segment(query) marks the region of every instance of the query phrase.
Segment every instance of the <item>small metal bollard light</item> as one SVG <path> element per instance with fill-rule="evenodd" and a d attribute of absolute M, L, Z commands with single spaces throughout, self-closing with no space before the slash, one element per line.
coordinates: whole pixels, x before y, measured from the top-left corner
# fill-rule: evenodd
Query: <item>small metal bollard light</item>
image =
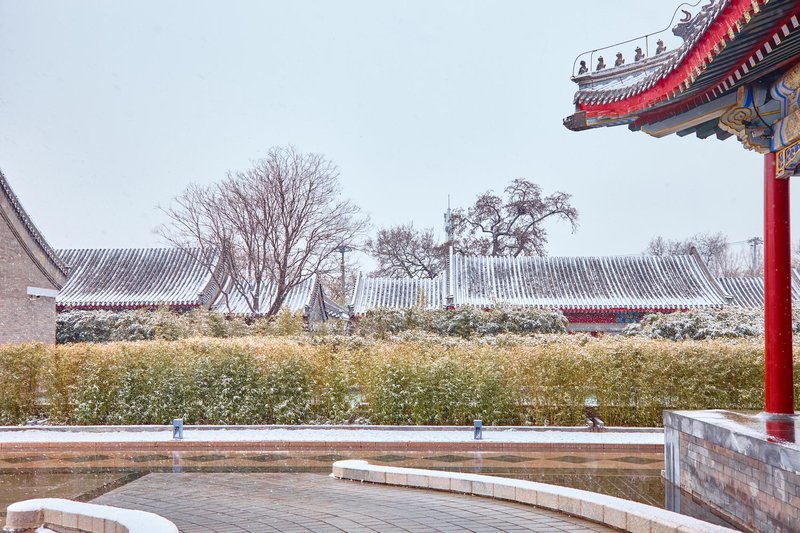
<path fill-rule="evenodd" d="M 173 439 L 178 440 L 183 440 L 183 419 L 175 419 L 172 421 L 173 433 Z"/>
<path fill-rule="evenodd" d="M 482 440 L 482 420 L 474 420 L 474 440 Z"/>
<path fill-rule="evenodd" d="M 593 431 L 604 430 L 604 423 L 599 416 L 599 402 L 595 396 L 590 396 L 585 399 L 584 404 L 584 412 L 586 419 L 588 428 Z"/>

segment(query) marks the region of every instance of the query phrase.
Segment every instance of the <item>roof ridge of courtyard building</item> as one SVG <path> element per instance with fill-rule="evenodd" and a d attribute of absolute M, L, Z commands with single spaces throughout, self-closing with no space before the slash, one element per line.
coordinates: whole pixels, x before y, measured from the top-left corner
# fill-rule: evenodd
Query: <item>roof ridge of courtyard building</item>
<path fill-rule="evenodd" d="M 534 260 L 538 259 L 542 260 L 557 259 L 584 259 L 588 258 L 605 259 L 628 258 L 636 259 L 639 258 L 660 258 L 664 259 L 671 258 L 688 258 L 693 256 L 693 253 L 681 254 L 660 255 L 643 253 L 629 254 L 601 254 L 595 255 L 591 254 L 581 255 L 525 255 L 513 256 L 485 254 L 466 254 L 462 252 L 454 252 L 453 257 L 500 259 L 515 260 L 519 259 Z"/>

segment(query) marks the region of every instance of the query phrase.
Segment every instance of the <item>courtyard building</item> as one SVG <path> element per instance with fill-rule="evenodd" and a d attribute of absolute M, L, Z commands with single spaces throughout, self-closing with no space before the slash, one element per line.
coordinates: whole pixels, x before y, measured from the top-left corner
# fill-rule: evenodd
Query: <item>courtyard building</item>
<path fill-rule="evenodd" d="M 166 307 L 176 312 L 186 312 L 195 309 L 205 309 L 232 315 L 254 317 L 265 315 L 275 295 L 275 285 L 265 282 L 261 291 L 259 309 L 252 310 L 243 295 L 234 289 L 230 278 L 219 261 L 202 258 L 198 249 L 160 248 L 82 249 L 59 250 L 59 254 L 70 269 L 70 275 L 57 299 L 58 311 L 83 310 L 104 310 L 117 311 Z M 289 291 L 282 308 L 292 313 L 302 313 L 305 319 L 311 323 L 328 320 L 325 294 L 315 274 Z"/>
<path fill-rule="evenodd" d="M 498 307 L 552 309 L 561 310 L 569 321 L 568 330 L 574 332 L 621 332 L 628 324 L 639 322 L 645 314 L 720 308 L 730 303 L 731 299 L 709 272 L 701 258 L 696 254 L 683 256 L 535 257 L 508 257 L 470 256 L 451 253 L 446 272 L 433 279 L 394 279 L 359 276 L 351 304 L 352 313 L 357 317 L 371 310 L 382 308 L 399 309 L 417 307 L 432 309 L 447 307 L 457 308 L 466 306 L 483 309 Z"/>
<path fill-rule="evenodd" d="M 208 308 L 218 295 L 219 291 L 215 276 L 197 256 L 195 251 L 186 251 L 175 248 L 123 248 L 119 249 L 79 249 L 59 250 L 59 254 L 70 269 L 70 275 L 57 299 L 58 311 L 79 310 L 129 310 L 164 306 L 176 311 L 186 311 L 197 308 Z"/>
<path fill-rule="evenodd" d="M 65 283 L 67 272 L 66 266 L 50 246 L 24 209 L 4 175 L 0 172 L 0 257 L 0 343 L 40 342 L 54 344 L 55 338 L 56 295 Z"/>
<path fill-rule="evenodd" d="M 310 324 L 328 321 L 329 315 L 329 302 L 325 295 L 323 288 L 316 275 L 312 275 L 288 291 L 281 309 L 294 314 L 301 313 L 305 321 Z M 273 283 L 264 283 L 259 295 L 259 307 L 253 311 L 242 293 L 230 287 L 230 282 L 226 291 L 219 293 L 211 308 L 225 314 L 248 317 L 256 317 L 266 315 L 275 297 L 276 289 Z"/>
<path fill-rule="evenodd" d="M 764 281 L 763 277 L 750 276 L 743 276 L 739 277 L 721 277 L 716 279 L 724 291 L 732 297 L 734 305 L 744 308 L 757 309 L 763 309 L 764 305 Z M 794 304 L 800 303 L 800 271 L 792 268 L 791 284 L 792 300 Z"/>

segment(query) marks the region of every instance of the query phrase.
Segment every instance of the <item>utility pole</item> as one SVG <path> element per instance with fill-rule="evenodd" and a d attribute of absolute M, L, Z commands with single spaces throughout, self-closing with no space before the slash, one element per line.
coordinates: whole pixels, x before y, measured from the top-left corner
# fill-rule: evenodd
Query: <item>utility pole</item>
<path fill-rule="evenodd" d="M 448 194 L 448 205 L 446 213 L 444 215 L 444 223 L 447 241 L 448 243 L 452 243 L 454 236 L 454 230 L 452 222 L 452 213 L 450 205 L 450 197 Z"/>
<path fill-rule="evenodd" d="M 340 265 L 341 269 L 341 281 L 342 301 L 343 305 L 347 305 L 346 286 L 345 259 L 345 253 L 349 252 L 354 249 L 345 245 L 340 245 L 335 251 L 341 253 L 341 261 Z"/>
<path fill-rule="evenodd" d="M 451 282 L 452 275 L 451 271 L 452 267 L 450 260 L 453 245 L 454 235 L 454 230 L 452 218 L 452 213 L 450 203 L 450 196 L 448 195 L 447 204 L 448 202 L 447 210 L 444 216 L 445 229 L 447 241 L 447 247 L 445 263 L 445 274 L 446 304 L 448 308 L 452 308 L 454 299 L 453 296 Z"/>
<path fill-rule="evenodd" d="M 758 268 L 758 255 L 757 251 L 759 245 L 763 244 L 763 240 L 758 237 L 754 237 L 746 241 L 752 248 L 752 269 L 753 273 L 757 272 Z"/>

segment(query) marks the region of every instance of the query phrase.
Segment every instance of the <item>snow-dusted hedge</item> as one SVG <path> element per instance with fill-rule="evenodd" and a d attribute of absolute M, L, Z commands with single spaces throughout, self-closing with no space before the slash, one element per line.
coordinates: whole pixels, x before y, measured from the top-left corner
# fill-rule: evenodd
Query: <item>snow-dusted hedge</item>
<path fill-rule="evenodd" d="M 0 346 L 0 421 L 17 424 L 28 419 L 47 417 L 51 423 L 88 424 L 163 424 L 182 416 L 189 423 L 340 423 L 350 421 L 389 424 L 469 424 L 476 417 L 490 424 L 582 425 L 584 400 L 596 397 L 602 418 L 611 425 L 660 426 L 662 409 L 761 409 L 763 404 L 763 351 L 761 339 L 735 339 L 677 342 L 631 337 L 592 338 L 580 335 L 502 336 L 471 339 L 405 332 L 382 341 L 356 336 L 302 338 L 245 338 L 60 345 L 53 348 Z"/>
<path fill-rule="evenodd" d="M 736 307 L 727 307 L 720 309 L 702 309 L 666 314 L 651 314 L 644 317 L 640 324 L 630 325 L 625 332 L 630 335 L 639 335 L 655 339 L 667 339 L 679 341 L 688 339 L 697 340 L 725 338 L 737 338 L 760 337 L 764 336 L 764 309 L 744 309 Z M 793 329 L 795 333 L 800 332 L 800 309 L 796 308 L 793 311 Z"/>
<path fill-rule="evenodd" d="M 228 342 L 212 339 L 194 339 L 174 342 L 159 341 L 103 344 L 79 344 L 57 347 L 56 354 L 44 372 L 50 402 L 49 413 L 51 420 L 72 424 L 162 424 L 181 416 L 193 424 L 290 424 L 324 422 L 344 419 L 348 408 L 347 385 L 339 364 L 324 357 L 321 349 L 311 349 L 295 342 L 243 339 Z"/>
<path fill-rule="evenodd" d="M 27 420 L 36 413 L 37 385 L 45 364 L 53 360 L 52 348 L 43 345 L 31 344 L 23 345 L 0 345 L 0 425 L 18 424 Z"/>
<path fill-rule="evenodd" d="M 227 317 L 219 313 L 202 310 L 197 310 L 187 313 L 174 313 L 167 309 L 151 310 L 119 311 L 95 310 L 78 310 L 58 313 L 56 323 L 56 343 L 133 341 L 161 339 L 170 340 L 202 336 L 227 338 L 261 334 L 286 335 L 297 334 L 303 330 L 302 316 L 281 312 L 274 320 L 259 319 L 247 321 L 240 317 Z"/>
<path fill-rule="evenodd" d="M 363 335 L 381 338 L 405 331 L 421 331 L 447 336 L 468 337 L 504 334 L 529 334 L 566 333 L 567 320 L 559 310 L 528 309 L 524 308 L 497 308 L 486 310 L 469 307 L 460 307 L 454 310 L 442 309 L 427 310 L 420 308 L 398 309 L 378 309 L 369 311 L 363 316 L 358 318 L 357 332 Z"/>

